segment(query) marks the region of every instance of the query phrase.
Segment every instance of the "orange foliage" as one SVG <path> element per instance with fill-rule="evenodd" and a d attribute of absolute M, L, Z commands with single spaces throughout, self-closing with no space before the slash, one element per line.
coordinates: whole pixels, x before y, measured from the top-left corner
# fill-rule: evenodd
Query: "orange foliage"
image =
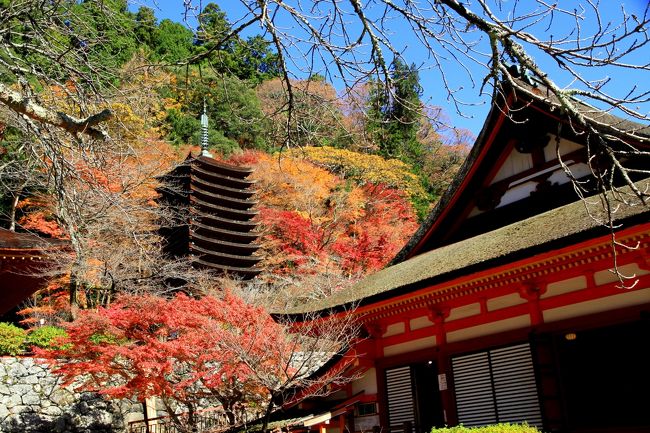
<path fill-rule="evenodd" d="M 262 246 L 265 254 L 264 263 L 269 272 L 281 274 L 312 274 L 336 268 L 347 278 L 357 278 L 382 267 L 392 258 L 410 237 L 417 227 L 415 215 L 405 192 L 383 185 L 366 182 L 364 186 L 359 186 L 303 159 L 285 154 L 272 156 L 259 152 L 249 151 L 230 158 L 229 163 L 245 163 L 255 169 L 253 176 L 258 182 L 259 198 L 261 203 L 259 219 L 263 228 Z"/>
<path fill-rule="evenodd" d="M 37 210 L 26 215 L 20 218 L 18 222 L 22 228 L 55 238 L 62 238 L 65 236 L 65 232 L 53 218 L 49 213 L 43 210 Z"/>
<path fill-rule="evenodd" d="M 67 318 L 70 310 L 68 289 L 69 281 L 69 276 L 67 274 L 54 279 L 44 288 L 38 291 L 34 296 L 35 301 L 33 306 L 24 308 L 17 312 L 23 318 L 20 323 L 30 326 L 40 324 L 41 319 L 44 324 L 58 325 L 61 320 Z"/>
<path fill-rule="evenodd" d="M 18 224 L 24 229 L 54 238 L 66 238 L 65 230 L 58 224 L 52 211 L 50 198 L 45 196 L 40 195 L 26 198 L 22 200 L 18 203 L 17 208 L 24 214 L 18 220 Z"/>
<path fill-rule="evenodd" d="M 324 81 L 318 80 L 291 81 L 293 94 L 292 129 L 295 135 L 296 144 L 307 146 L 331 143 L 346 134 L 342 118 L 340 99 L 333 86 Z M 269 141 L 273 146 L 280 147 L 284 145 L 286 136 L 287 111 L 289 94 L 285 83 L 281 79 L 277 78 L 262 83 L 256 90 L 257 95 L 260 100 L 262 109 L 270 121 Z"/>

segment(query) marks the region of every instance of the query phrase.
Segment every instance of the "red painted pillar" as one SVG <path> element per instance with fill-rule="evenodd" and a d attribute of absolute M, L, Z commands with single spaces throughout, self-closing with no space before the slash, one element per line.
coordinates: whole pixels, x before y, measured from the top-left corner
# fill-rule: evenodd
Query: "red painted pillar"
<path fill-rule="evenodd" d="M 531 322 L 531 326 L 535 327 L 544 323 L 543 315 L 539 301 L 541 294 L 546 292 L 547 287 L 546 283 L 530 282 L 521 285 L 518 290 L 521 297 L 528 301 L 529 313 Z"/>
<path fill-rule="evenodd" d="M 449 381 L 451 374 L 447 351 L 447 344 L 445 324 L 445 319 L 450 316 L 450 308 L 433 309 L 429 316 L 430 320 L 434 323 L 438 354 L 437 359 L 438 381 L 438 386 L 441 398 L 444 421 L 446 425 L 457 425 L 455 405 L 452 392 L 449 385 Z"/>
<path fill-rule="evenodd" d="M 375 370 L 378 401 L 377 400 L 380 422 L 380 430 L 385 431 L 389 431 L 388 418 L 388 411 L 387 407 L 385 383 L 384 372 L 384 368 L 375 363 Z M 378 321 L 365 324 L 364 326 L 371 338 L 373 345 L 374 359 L 383 359 L 383 344 L 382 337 L 386 330 L 385 325 Z"/>

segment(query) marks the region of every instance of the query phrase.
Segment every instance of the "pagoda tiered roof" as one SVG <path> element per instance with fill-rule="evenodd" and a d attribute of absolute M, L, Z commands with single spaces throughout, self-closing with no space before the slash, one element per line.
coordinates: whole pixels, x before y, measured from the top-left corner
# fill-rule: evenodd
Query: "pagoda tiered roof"
<path fill-rule="evenodd" d="M 195 266 L 219 271 L 247 279 L 259 274 L 260 270 L 256 265 L 263 259 L 254 253 L 260 248 L 256 241 L 259 235 L 256 230 L 258 225 L 253 219 L 258 213 L 254 208 L 258 203 L 253 198 L 256 192 L 253 188 L 256 181 L 248 179 L 253 170 L 247 167 L 240 167 L 224 163 L 205 156 L 194 157 L 190 155 L 183 163 L 160 179 L 163 184 L 159 190 L 162 202 L 188 212 L 180 212 L 184 219 L 176 221 L 177 230 L 168 228 L 161 231 L 167 239 L 168 253 L 175 256 L 192 255 Z M 179 229 L 187 226 L 187 230 Z"/>

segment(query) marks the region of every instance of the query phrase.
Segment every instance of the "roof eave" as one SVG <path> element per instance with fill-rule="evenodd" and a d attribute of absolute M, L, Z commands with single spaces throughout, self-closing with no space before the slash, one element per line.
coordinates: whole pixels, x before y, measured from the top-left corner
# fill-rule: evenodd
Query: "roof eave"
<path fill-rule="evenodd" d="M 492 104 L 482 128 L 462 166 L 446 190 L 440 198 L 430 213 L 406 244 L 385 267 L 389 267 L 405 260 L 417 254 L 418 248 L 431 234 L 437 222 L 462 192 L 464 181 L 469 178 L 472 169 L 479 160 L 495 134 L 494 128 L 504 116 L 508 100 L 500 93 L 494 95 Z"/>

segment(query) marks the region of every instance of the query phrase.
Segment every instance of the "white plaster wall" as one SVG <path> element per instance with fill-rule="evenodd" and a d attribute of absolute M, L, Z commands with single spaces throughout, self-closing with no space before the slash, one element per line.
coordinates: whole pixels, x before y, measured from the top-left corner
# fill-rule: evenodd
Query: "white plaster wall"
<path fill-rule="evenodd" d="M 479 325 L 447 333 L 447 342 L 451 343 L 492 334 L 523 328 L 530 326 L 530 315 L 523 315 L 512 318 L 494 322 Z"/>
<path fill-rule="evenodd" d="M 459 319 L 476 315 L 480 314 L 481 308 L 479 303 L 475 303 L 451 309 L 450 313 L 445 321 L 447 322 Z"/>
<path fill-rule="evenodd" d="M 587 288 L 587 280 L 585 276 L 580 276 L 573 278 L 564 280 L 548 284 L 546 292 L 540 295 L 541 299 L 547 298 Z"/>
<path fill-rule="evenodd" d="M 515 186 L 509 189 L 503 196 L 497 208 L 507 205 L 526 198 L 537 188 L 537 183 L 529 181 Z"/>
<path fill-rule="evenodd" d="M 650 288 L 632 290 L 622 289 L 620 293 L 615 295 L 556 308 L 543 311 L 544 322 L 551 322 L 568 319 L 585 315 L 597 313 L 641 304 L 650 303 Z"/>
<path fill-rule="evenodd" d="M 521 304 L 527 302 L 527 301 L 520 296 L 518 292 L 498 297 L 487 299 L 487 307 L 488 311 L 492 311 L 509 307 Z"/>
<path fill-rule="evenodd" d="M 612 270 L 607 269 L 596 272 L 594 275 L 594 280 L 596 285 L 601 285 L 605 284 L 619 281 L 618 277 Z M 640 276 L 648 274 L 650 272 L 639 268 L 637 263 L 632 263 L 622 266 L 618 267 L 618 270 L 621 275 L 633 277 L 636 276 Z"/>
<path fill-rule="evenodd" d="M 523 154 L 513 149 L 491 182 L 494 183 L 522 172 L 532 167 L 532 158 L 530 154 Z"/>
<path fill-rule="evenodd" d="M 430 326 L 433 326 L 434 323 L 426 316 L 422 316 L 414 319 L 411 319 L 409 325 L 411 330 L 415 330 L 423 328 Z"/>
<path fill-rule="evenodd" d="M 354 420 L 355 424 L 355 432 L 371 432 L 374 427 L 380 425 L 379 415 L 368 415 L 370 416 L 357 417 L 356 416 Z"/>
<path fill-rule="evenodd" d="M 376 368 L 369 368 L 359 379 L 355 380 L 351 383 L 352 392 L 353 396 L 362 391 L 366 394 L 377 394 Z"/>
<path fill-rule="evenodd" d="M 400 323 L 395 323 L 387 326 L 386 330 L 382 337 L 387 337 L 404 333 L 405 331 L 405 326 L 404 322 L 398 322 Z"/>
<path fill-rule="evenodd" d="M 579 149 L 583 147 L 583 146 L 575 142 L 562 138 L 560 140 L 560 154 L 565 155 L 569 153 Z M 550 143 L 544 148 L 544 152 L 546 161 L 550 161 L 556 159 L 556 136 L 551 134 Z"/>
<path fill-rule="evenodd" d="M 388 346 L 384 347 L 384 356 L 387 357 L 409 352 L 415 351 L 432 347 L 436 346 L 436 336 L 431 336 L 403 343 Z"/>

